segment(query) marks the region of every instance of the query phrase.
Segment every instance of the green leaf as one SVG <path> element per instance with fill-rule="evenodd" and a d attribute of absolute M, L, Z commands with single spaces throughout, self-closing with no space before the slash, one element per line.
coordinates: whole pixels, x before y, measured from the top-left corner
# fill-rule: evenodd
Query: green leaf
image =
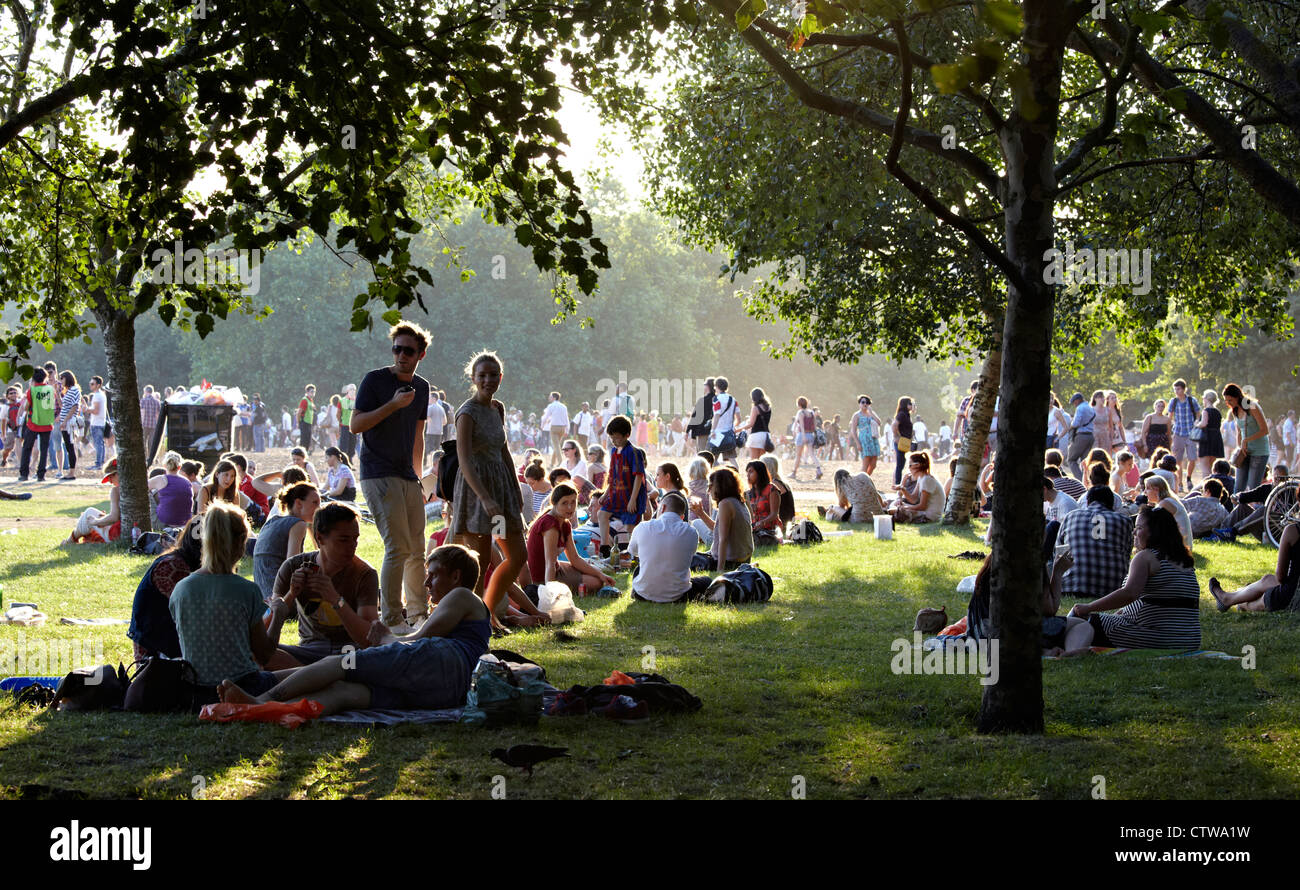
<path fill-rule="evenodd" d="M 1019 5 L 1011 0 L 984 0 L 980 7 L 980 16 L 984 23 L 1000 33 L 1009 37 L 1017 37 L 1022 33 L 1024 26 L 1023 12 Z"/>
<path fill-rule="evenodd" d="M 398 324 L 401 320 L 401 311 L 398 309 L 390 309 L 382 314 L 382 317 L 385 322 L 391 326 Z"/>
<path fill-rule="evenodd" d="M 936 64 L 931 67 L 931 75 L 937 88 L 944 94 L 954 94 L 969 85 L 969 80 L 966 76 L 960 64 Z"/>
<path fill-rule="evenodd" d="M 736 22 L 739 31 L 744 31 L 749 28 L 755 18 L 761 15 L 767 8 L 766 0 L 746 0 L 736 11 Z"/>

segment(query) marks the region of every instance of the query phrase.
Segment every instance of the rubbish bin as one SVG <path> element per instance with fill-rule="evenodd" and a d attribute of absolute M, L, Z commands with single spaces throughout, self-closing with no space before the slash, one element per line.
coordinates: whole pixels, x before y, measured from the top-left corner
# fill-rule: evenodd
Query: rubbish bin
<path fill-rule="evenodd" d="M 203 462 L 205 475 L 213 469 L 221 454 L 231 450 L 232 425 L 237 409 L 227 405 L 189 405 L 165 404 L 147 452 L 148 464 L 154 463 L 162 438 L 166 435 L 169 448 L 188 460 Z"/>

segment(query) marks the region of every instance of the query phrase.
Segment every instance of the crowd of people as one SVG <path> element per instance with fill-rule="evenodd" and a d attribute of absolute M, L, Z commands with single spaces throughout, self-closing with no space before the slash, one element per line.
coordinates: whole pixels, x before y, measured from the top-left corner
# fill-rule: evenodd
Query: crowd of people
<path fill-rule="evenodd" d="M 501 358 L 485 351 L 467 363 L 472 395 L 456 408 L 417 371 L 429 342 L 429 332 L 405 321 L 391 328 L 392 361 L 318 406 L 309 385 L 292 419 L 285 410 L 278 432 L 257 395 L 238 407 L 233 448 L 210 470 L 169 450 L 149 475 L 153 525 L 174 535 L 139 583 L 129 633 L 139 655 L 184 656 L 215 695 L 227 701 L 289 701 L 310 694 L 330 711 L 354 707 L 445 707 L 459 704 L 491 634 L 549 622 L 541 592 L 557 584 L 579 597 L 611 589 L 617 572 L 631 570 L 633 598 L 655 604 L 717 597 L 712 576 L 750 562 L 756 548 L 788 540 L 797 516 L 792 484 L 805 466 L 820 479 L 824 461 L 851 455 L 861 468 L 833 472 L 834 501 L 817 511 L 835 522 L 926 523 L 940 519 L 953 481 L 939 482 L 936 462 L 958 448 L 970 422 L 977 382 L 952 419 L 931 434 L 910 397 L 899 398 L 891 418 L 881 419 L 864 393 L 847 421 L 825 419 L 807 397 L 796 398 L 786 426 L 762 388 L 751 389 L 747 417 L 723 376 L 711 378 L 693 413 L 665 420 L 639 410 L 623 386 L 597 410 L 587 401 L 572 415 L 557 390 L 531 422 L 495 398 L 507 375 Z M 1043 478 L 1043 638 L 1045 651 L 1058 654 L 1107 645 L 1183 648 L 1199 646 L 1198 587 L 1191 555 L 1195 538 L 1263 534 L 1263 502 L 1295 456 L 1294 411 L 1270 423 L 1248 389 L 1232 383 L 1194 399 L 1183 380 L 1140 421 L 1126 421 L 1116 393 L 1074 394 L 1065 409 L 1053 396 Z M 22 473 L 39 442 L 41 479 L 55 426 L 75 469 L 75 416 L 108 420 L 101 379 L 83 399 L 74 374 L 39 368 L 27 393 L 8 393 L 5 420 L 16 412 L 23 444 Z M 1274 571 L 1238 591 L 1208 584 L 1220 609 L 1291 609 L 1300 565 L 1296 527 L 1287 529 Z M 111 434 L 90 434 L 103 482 L 112 484 L 109 511 L 86 510 L 68 541 L 115 541 L 122 533 L 116 460 L 104 460 Z M 988 633 L 988 564 L 968 608 L 966 634 Z M 996 414 L 979 478 L 978 507 L 991 509 L 997 450 Z M 384 547 L 379 567 L 356 556 L 362 520 L 374 522 Z M 288 465 L 260 473 L 253 456 L 278 442 L 294 442 Z M 153 427 L 168 393 L 145 388 L 141 417 Z M 883 495 L 872 476 L 881 458 L 892 460 L 894 483 Z M 293 616 L 298 621 L 298 645 L 280 643 L 282 624 Z M 253 581 L 236 573 L 245 556 L 253 559 Z M 446 527 L 426 536 L 428 518 L 441 515 Z M 1077 600 L 1066 616 L 1056 615 L 1065 596 Z M 321 471 L 311 461 L 313 447 L 324 450 Z"/>

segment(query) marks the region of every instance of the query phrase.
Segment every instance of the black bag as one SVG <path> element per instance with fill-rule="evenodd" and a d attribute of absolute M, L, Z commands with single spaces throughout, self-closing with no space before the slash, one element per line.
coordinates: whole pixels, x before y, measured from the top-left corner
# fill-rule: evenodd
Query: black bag
<path fill-rule="evenodd" d="M 773 434 L 769 431 L 766 435 L 766 439 L 764 449 L 766 453 L 771 453 L 776 450 L 776 446 Z"/>
<path fill-rule="evenodd" d="M 717 571 L 717 565 L 716 559 L 710 553 L 704 552 L 697 552 L 692 555 L 690 566 L 690 571 Z"/>
<path fill-rule="evenodd" d="M 103 438 L 108 439 L 113 437 L 113 429 L 111 421 L 106 421 L 103 428 Z"/>
<path fill-rule="evenodd" d="M 775 530 L 768 528 L 756 530 L 752 533 L 755 546 L 775 546 L 780 544 L 780 540 L 775 531 Z"/>
<path fill-rule="evenodd" d="M 175 544 L 175 538 L 164 533 L 152 532 L 145 532 L 131 545 L 130 552 L 136 555 L 158 555 Z"/>
<path fill-rule="evenodd" d="M 123 709 L 130 711 L 155 713 L 192 710 L 198 683 L 197 674 L 191 663 L 183 659 L 173 659 L 162 656 L 151 656 L 136 662 L 123 701 Z"/>
<path fill-rule="evenodd" d="M 773 592 L 773 585 L 770 575 L 757 566 L 747 563 L 734 570 L 719 576 L 710 584 L 706 598 L 712 600 L 717 588 L 721 587 L 724 591 L 723 603 L 765 602 L 771 599 Z"/>
<path fill-rule="evenodd" d="M 736 434 L 732 431 L 728 431 L 722 434 L 721 441 L 716 450 L 716 454 L 720 456 L 736 450 L 737 446 Z"/>
<path fill-rule="evenodd" d="M 62 710 L 86 710 L 121 709 L 128 683 L 125 668 L 119 663 L 115 671 L 112 665 L 104 665 L 97 668 L 82 668 L 72 671 L 61 680 L 56 688 L 51 708 Z"/>
<path fill-rule="evenodd" d="M 811 519 L 803 519 L 796 523 L 791 529 L 788 540 L 793 543 L 819 543 L 823 542 L 823 536 L 816 524 Z"/>
<path fill-rule="evenodd" d="M 451 501 L 454 493 L 455 484 L 459 471 L 459 461 L 455 439 L 442 441 L 443 452 L 438 459 L 438 476 L 435 488 L 435 493 L 437 497 L 445 501 Z"/>
<path fill-rule="evenodd" d="M 738 448 L 743 448 L 748 440 L 748 432 L 743 430 L 735 434 L 735 446 Z"/>
<path fill-rule="evenodd" d="M 827 439 L 826 434 L 823 429 L 819 428 L 814 431 L 814 447 L 824 447 L 827 443 Z"/>

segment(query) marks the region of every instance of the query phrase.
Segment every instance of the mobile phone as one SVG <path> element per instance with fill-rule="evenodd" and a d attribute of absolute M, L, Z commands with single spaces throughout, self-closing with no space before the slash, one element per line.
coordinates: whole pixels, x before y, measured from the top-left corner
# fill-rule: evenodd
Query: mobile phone
<path fill-rule="evenodd" d="M 414 387 L 410 385 L 406 385 L 399 388 L 398 392 L 401 393 L 414 392 Z"/>

